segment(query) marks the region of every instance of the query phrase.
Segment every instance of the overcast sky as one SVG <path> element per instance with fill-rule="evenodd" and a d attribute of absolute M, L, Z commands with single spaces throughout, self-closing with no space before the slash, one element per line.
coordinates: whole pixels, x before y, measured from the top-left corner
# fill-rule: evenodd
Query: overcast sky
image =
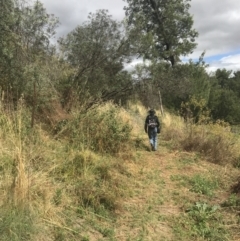
<path fill-rule="evenodd" d="M 206 51 L 205 60 L 210 66 L 210 70 L 214 71 L 218 68 L 224 68 L 235 71 L 240 69 L 240 32 L 239 28 L 240 24 L 240 0 L 192 0 L 190 12 L 193 16 L 194 20 L 194 28 L 199 32 L 199 36 L 196 40 L 198 45 L 193 54 L 189 57 L 194 59 L 199 57 L 203 51 Z M 120 21 L 124 18 L 125 14 L 123 8 L 127 4 L 122 0 L 39 0 L 42 2 L 49 13 L 53 13 L 60 21 L 60 25 L 57 30 L 57 36 L 61 36 L 65 35 L 75 28 L 78 25 L 87 20 L 87 16 L 89 12 L 94 12 L 99 9 L 108 9 L 113 18 Z"/>

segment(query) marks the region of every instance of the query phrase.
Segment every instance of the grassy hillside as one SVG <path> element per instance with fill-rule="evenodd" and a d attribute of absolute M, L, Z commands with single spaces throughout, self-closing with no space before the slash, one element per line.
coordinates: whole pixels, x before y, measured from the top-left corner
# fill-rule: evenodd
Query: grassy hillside
<path fill-rule="evenodd" d="M 42 241 L 53 241 L 135 240 L 162 240 L 166 241 L 185 240 L 229 240 L 236 241 L 240 239 L 239 222 L 240 199 L 239 194 L 240 160 L 239 137 L 230 131 L 230 127 L 223 123 L 219 123 L 197 126 L 185 123 L 178 117 L 168 114 L 163 117 L 159 115 L 162 122 L 162 132 L 159 138 L 159 151 L 150 153 L 147 137 L 143 130 L 144 120 L 147 110 L 138 105 L 130 105 L 128 109 L 122 109 L 111 104 L 107 104 L 86 112 L 79 110 L 69 114 L 65 120 L 54 125 L 52 129 L 41 124 L 36 125 L 33 131 L 30 127 L 30 115 L 24 107 L 12 112 L 0 111 L 0 197 L 1 203 L 0 240 L 9 241 L 27 240 Z"/>

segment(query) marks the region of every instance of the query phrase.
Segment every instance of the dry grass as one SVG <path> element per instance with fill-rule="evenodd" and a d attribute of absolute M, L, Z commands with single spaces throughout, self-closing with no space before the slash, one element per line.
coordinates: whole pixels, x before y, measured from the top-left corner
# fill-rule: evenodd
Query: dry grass
<path fill-rule="evenodd" d="M 235 134 L 230 132 L 230 127 L 221 123 L 196 125 L 189 123 L 184 123 L 182 119 L 179 117 L 167 114 L 163 119 L 164 127 L 162 133 L 162 137 L 165 141 L 169 141 L 172 143 L 172 147 L 176 149 L 181 149 L 190 152 L 197 152 L 204 156 L 208 160 L 215 163 L 223 165 L 237 165 L 240 155 L 239 144 L 239 138 Z"/>
<path fill-rule="evenodd" d="M 163 118 L 162 119 L 163 125 L 164 127 L 162 129 L 162 138 L 167 141 L 174 141 L 172 142 L 176 145 L 178 145 L 179 141 L 180 140 L 185 137 L 184 136 L 186 131 L 187 126 L 186 126 L 181 118 L 176 116 L 171 115 L 167 113 L 166 112 Z"/>
<path fill-rule="evenodd" d="M 23 109 L 16 112 L 14 118 L 1 111 L 0 148 L 0 191 L 1 208 L 0 240 L 35 240 L 39 241 L 68 240 L 74 241 L 79 240 L 155 240 L 173 241 L 178 237 L 174 230 L 179 229 L 183 235 L 182 240 L 191 240 L 187 233 L 193 232 L 189 217 L 184 211 L 200 199 L 207 201 L 211 205 L 216 203 L 221 204 L 231 195 L 230 187 L 238 182 L 239 170 L 231 166 L 222 166 L 207 162 L 208 158 L 212 160 L 213 156 L 208 148 L 204 152 L 196 148 L 203 143 L 212 144 L 211 149 L 213 153 L 217 153 L 217 147 L 222 148 L 219 156 L 225 155 L 226 150 L 221 145 L 232 144 L 231 133 L 225 130 L 223 138 L 214 149 L 216 143 L 211 140 L 221 135 L 223 128 L 219 125 L 206 127 L 200 126 L 187 126 L 180 118 L 167 114 L 163 117 L 158 113 L 163 126 L 160 138 L 159 151 L 155 153 L 146 152 L 145 148 L 148 144 L 148 139 L 143 128 L 147 110 L 140 105 L 130 105 L 129 109 L 117 108 L 110 103 L 99 108 L 96 114 L 101 113 L 104 117 L 115 108 L 114 115 L 117 119 L 116 127 L 126 124 L 132 127 L 129 139 L 119 146 L 118 153 L 106 152 L 102 151 L 98 152 L 81 142 L 83 139 L 80 132 L 70 140 L 79 142 L 71 143 L 68 138 L 69 132 L 62 139 L 60 134 L 56 140 L 38 126 L 33 130 L 29 129 L 29 121 Z M 190 191 L 193 182 L 189 181 L 198 174 L 209 177 L 225 178 L 220 183 L 221 188 L 212 191 L 217 195 L 211 197 Z M 97 123 L 99 137 L 106 135 L 106 126 L 103 121 Z M 233 225 L 237 225 L 237 218 L 232 211 L 226 210 L 229 216 L 228 221 Z M 84 123 L 77 114 L 70 119 L 76 119 L 76 123 Z M 104 149 L 104 140 L 99 139 L 99 150 Z M 189 136 L 190 130 L 198 137 L 192 140 Z M 237 155 L 236 149 L 226 149 L 231 152 L 233 156 Z M 195 146 L 187 151 L 186 144 Z M 232 232 L 228 226 L 223 226 L 227 231 Z M 204 240 L 195 235 L 196 240 Z M 236 234 L 234 241 L 240 236 Z"/>

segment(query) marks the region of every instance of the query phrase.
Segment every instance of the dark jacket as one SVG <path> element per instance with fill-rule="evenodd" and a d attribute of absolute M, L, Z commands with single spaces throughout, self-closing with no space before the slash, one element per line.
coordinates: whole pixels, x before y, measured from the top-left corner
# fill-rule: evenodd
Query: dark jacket
<path fill-rule="evenodd" d="M 149 119 L 150 119 L 154 118 L 156 123 L 156 126 L 154 127 L 160 128 L 161 128 L 161 127 L 158 117 L 155 115 L 148 115 L 146 118 L 144 128 L 146 133 L 147 133 L 152 129 L 153 129 L 149 124 Z"/>

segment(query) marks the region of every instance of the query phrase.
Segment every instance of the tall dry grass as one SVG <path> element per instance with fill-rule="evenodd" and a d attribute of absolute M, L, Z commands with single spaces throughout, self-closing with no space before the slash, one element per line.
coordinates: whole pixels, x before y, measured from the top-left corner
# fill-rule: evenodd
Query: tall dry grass
<path fill-rule="evenodd" d="M 93 108 L 86 112 L 76 111 L 72 113 L 72 118 L 68 121 L 62 126 L 61 126 L 56 134 L 55 138 L 64 139 L 71 143 L 74 148 L 81 149 L 87 149 L 91 150 L 95 152 L 106 154 L 117 154 L 125 149 L 127 151 L 131 145 L 131 134 L 132 128 L 122 109 L 116 106 L 111 103 L 107 103 L 97 108 Z"/>
<path fill-rule="evenodd" d="M 144 121 L 148 110 L 139 104 L 130 104 L 128 109 L 117 107 L 110 102 L 95 109 L 90 110 L 86 113 L 79 111 L 71 112 L 71 118 L 59 128 L 57 133 L 53 134 L 42 129 L 40 124 L 31 129 L 31 116 L 27 109 L 21 104 L 17 110 L 10 112 L 0 111 L 0 213 L 1 217 L 0 228 L 0 240 L 44 240 L 47 236 L 49 240 L 81 240 L 81 232 L 85 227 L 82 223 L 78 229 L 78 236 L 70 226 L 82 220 L 95 216 L 102 220 L 111 220 L 117 211 L 121 210 L 122 199 L 131 193 L 128 182 L 131 175 L 127 169 L 126 162 L 133 161 L 136 143 L 147 140 L 144 131 Z M 160 146 L 164 141 L 172 144 L 173 148 L 179 148 L 189 151 L 197 151 L 211 161 L 218 163 L 234 163 L 240 155 L 236 147 L 239 139 L 230 132 L 228 127 L 222 126 L 221 123 L 208 125 L 192 125 L 184 123 L 179 117 L 167 113 L 163 116 L 157 111 L 162 123 L 162 132 L 160 136 Z M 145 148 L 140 144 L 138 148 Z M 44 230 L 44 239 L 41 230 Z"/>
<path fill-rule="evenodd" d="M 0 240 L 32 240 L 31 236 L 39 229 L 40 217 L 48 216 L 48 218 L 53 218 L 59 221 L 58 208 L 52 205 L 52 200 L 55 194 L 57 187 L 49 173 L 52 165 L 56 165 L 57 151 L 62 149 L 58 143 L 53 143 L 41 129 L 39 126 L 35 130 L 31 129 L 31 116 L 27 109 L 20 103 L 17 110 L 7 111 L 0 109 L 0 140 L 1 144 L 0 149 L 0 198 L 1 202 L 0 211 L 2 221 L 0 225 Z"/>
<path fill-rule="evenodd" d="M 203 124 L 197 124 L 187 123 L 183 121 L 183 119 L 177 116 L 166 114 L 163 119 L 164 129 L 163 127 L 162 138 L 167 141 L 171 141 L 174 148 L 179 148 L 187 151 L 200 153 L 203 157 L 207 159 L 208 161 L 223 165 L 235 165 L 239 162 L 240 152 L 239 148 L 238 148 L 240 140 L 239 136 L 231 132 L 230 126 L 220 121 L 215 123 Z"/>
<path fill-rule="evenodd" d="M 17 110 L 10 112 L 0 111 L 0 212 L 2 221 L 0 225 L 0 240 L 41 240 L 39 231 L 44 229 L 50 240 L 59 235 L 55 230 L 68 230 L 70 237 L 72 232 L 66 223 L 67 207 L 78 207 L 84 210 L 88 210 L 99 215 L 109 215 L 121 207 L 121 198 L 128 193 L 125 177 L 127 171 L 124 166 L 124 161 L 132 155 L 131 124 L 131 118 L 125 110 L 110 103 L 85 113 L 73 113 L 70 121 L 54 136 L 49 132 L 45 132 L 38 124 L 31 130 L 31 116 L 27 109 L 21 104 Z"/>

